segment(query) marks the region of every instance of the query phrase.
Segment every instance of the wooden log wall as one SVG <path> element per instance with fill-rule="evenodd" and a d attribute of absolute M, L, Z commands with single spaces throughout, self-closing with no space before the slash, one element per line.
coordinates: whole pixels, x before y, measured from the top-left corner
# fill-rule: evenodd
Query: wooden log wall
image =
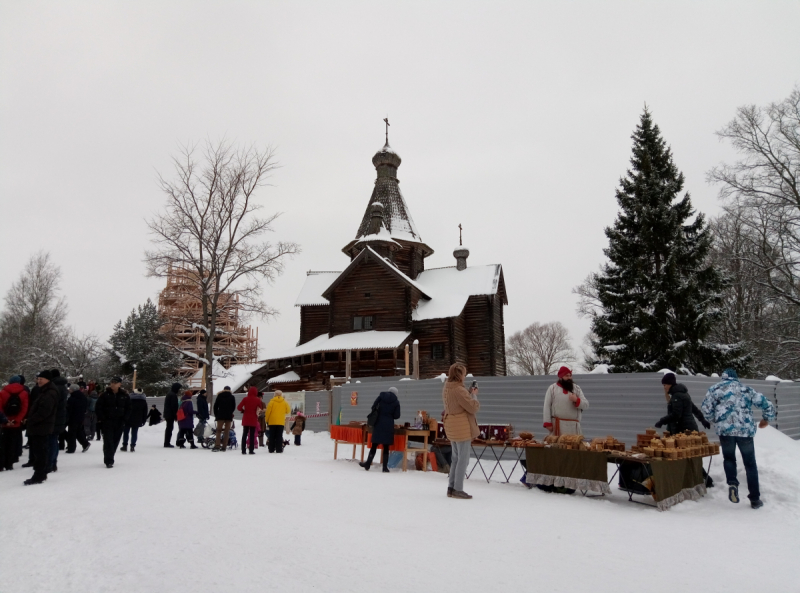
<path fill-rule="evenodd" d="M 407 284 L 376 262 L 367 258 L 338 285 L 331 296 L 330 325 L 331 336 L 353 332 L 353 316 L 374 315 L 374 330 L 383 331 L 407 331 L 407 305 L 403 295 Z"/>
<path fill-rule="evenodd" d="M 301 306 L 301 312 L 300 339 L 299 344 L 303 344 L 321 335 L 329 332 L 329 321 L 330 307 L 327 305 L 316 305 L 314 306 Z"/>

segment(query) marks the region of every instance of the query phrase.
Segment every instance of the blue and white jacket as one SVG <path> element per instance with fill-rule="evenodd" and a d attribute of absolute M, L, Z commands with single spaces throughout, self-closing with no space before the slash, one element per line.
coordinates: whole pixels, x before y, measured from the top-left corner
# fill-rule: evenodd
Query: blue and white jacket
<path fill-rule="evenodd" d="M 756 432 L 756 426 L 751 409 L 754 405 L 762 409 L 763 419 L 775 421 L 776 417 L 776 412 L 772 403 L 762 394 L 739 382 L 738 377 L 735 372 L 726 370 L 722 375 L 722 381 L 709 388 L 702 404 L 701 409 L 705 417 L 714 423 L 717 435 L 724 436 L 753 437 Z"/>

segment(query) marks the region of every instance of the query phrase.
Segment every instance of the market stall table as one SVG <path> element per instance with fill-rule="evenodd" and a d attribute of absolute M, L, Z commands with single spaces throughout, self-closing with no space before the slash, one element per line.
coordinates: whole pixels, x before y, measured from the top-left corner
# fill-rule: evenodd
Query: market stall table
<path fill-rule="evenodd" d="M 638 502 L 631 497 L 635 494 L 652 496 L 656 504 L 652 505 L 663 511 L 686 500 L 698 500 L 706 494 L 706 489 L 701 457 L 696 457 L 666 460 L 659 458 L 621 456 L 613 453 L 608 453 L 608 461 L 615 464 L 620 477 L 619 488 L 628 493 L 629 502 Z M 640 475 L 644 480 L 631 479 L 630 464 L 640 465 Z M 650 479 L 651 488 L 645 488 L 641 483 Z M 709 470 L 713 457 L 710 455 Z"/>
<path fill-rule="evenodd" d="M 525 451 L 527 468 L 526 483 L 531 486 L 535 485 L 561 487 L 582 491 L 584 494 L 589 491 L 605 494 L 611 494 L 607 472 L 608 454 L 605 452 L 578 450 L 550 447 L 527 447 Z"/>
<path fill-rule="evenodd" d="M 476 460 L 472 467 L 467 473 L 466 478 L 469 479 L 476 468 L 480 468 L 488 484 L 495 471 L 499 468 L 505 478 L 505 482 L 508 483 L 516 468 L 525 452 L 525 448 L 521 447 L 514 447 L 503 442 L 493 441 L 472 441 L 471 448 Z M 508 449 L 511 449 L 516 458 L 510 471 L 507 475 L 501 463 L 505 454 Z M 483 465 L 483 460 L 487 450 L 491 452 L 494 459 L 494 463 L 488 476 Z M 488 457 L 487 461 L 492 464 L 492 459 Z M 480 453 L 476 452 L 476 447 L 480 448 Z M 498 456 L 497 449 L 501 449 Z"/>
<path fill-rule="evenodd" d="M 334 450 L 334 459 L 337 459 L 339 444 L 353 444 L 353 449 L 352 459 L 356 459 L 356 447 L 361 444 L 361 460 L 363 463 L 364 457 L 364 449 L 366 442 L 365 434 L 366 432 L 366 424 L 362 425 L 342 425 L 344 426 L 334 425 L 330 426 L 330 434 L 335 443 Z"/>

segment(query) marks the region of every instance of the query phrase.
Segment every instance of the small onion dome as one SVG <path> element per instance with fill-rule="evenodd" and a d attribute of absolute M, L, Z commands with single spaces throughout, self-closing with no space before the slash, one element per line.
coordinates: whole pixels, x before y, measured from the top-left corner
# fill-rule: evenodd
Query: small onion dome
<path fill-rule="evenodd" d="M 457 262 L 457 270 L 463 270 L 467 268 L 467 259 L 470 253 L 468 249 L 463 246 L 459 246 L 454 250 L 453 254 Z"/>
<path fill-rule="evenodd" d="M 387 142 L 382 149 L 375 154 L 372 159 L 373 164 L 376 168 L 382 165 L 388 165 L 396 168 L 400 166 L 401 162 L 401 158 L 392 149 Z"/>

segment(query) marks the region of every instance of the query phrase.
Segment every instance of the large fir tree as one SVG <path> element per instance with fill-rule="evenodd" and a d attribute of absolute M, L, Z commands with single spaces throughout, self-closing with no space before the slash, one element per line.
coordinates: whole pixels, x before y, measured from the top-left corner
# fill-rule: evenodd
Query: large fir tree
<path fill-rule="evenodd" d="M 739 346 L 710 343 L 705 340 L 712 326 L 721 316 L 723 277 L 707 262 L 712 238 L 702 213 L 695 216 L 688 192 L 681 197 L 685 179 L 673 162 L 672 154 L 646 107 L 634 133 L 631 166 L 616 192 L 620 212 L 613 226 L 605 230 L 610 245 L 604 251 L 609 260 L 596 278 L 597 296 L 601 307 L 592 315 L 593 346 L 597 361 L 612 365 L 612 372 L 632 372 L 655 371 L 667 367 L 684 372 L 708 374 L 721 371 L 725 365 L 743 363 Z"/>
<path fill-rule="evenodd" d="M 118 321 L 109 340 L 111 358 L 115 365 L 115 373 L 132 377 L 135 365 L 137 373 L 137 388 L 142 388 L 147 395 L 156 395 L 166 392 L 181 362 L 180 356 L 167 343 L 160 330 L 165 323 L 155 306 L 149 298 L 146 303 L 133 310 L 124 323 Z"/>

